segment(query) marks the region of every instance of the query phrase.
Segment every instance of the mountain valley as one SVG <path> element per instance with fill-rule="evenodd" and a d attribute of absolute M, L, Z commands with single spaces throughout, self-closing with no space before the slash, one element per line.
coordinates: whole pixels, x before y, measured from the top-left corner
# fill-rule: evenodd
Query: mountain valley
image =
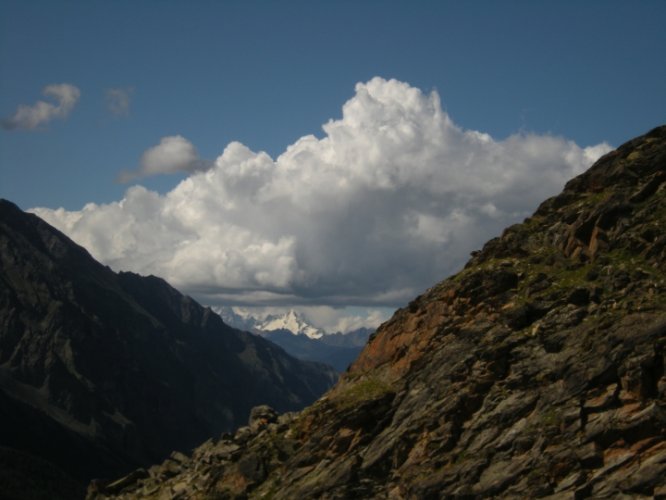
<path fill-rule="evenodd" d="M 298 414 L 279 414 L 266 406 L 254 410 L 247 427 L 201 445 L 189 456 L 178 457 L 110 483 L 92 483 L 88 498 L 323 498 L 330 499 L 371 498 L 409 499 L 506 497 L 511 498 L 666 498 L 666 126 L 661 126 L 602 157 L 588 171 L 568 182 L 562 193 L 543 202 L 531 217 L 507 229 L 474 254 L 464 269 L 421 294 L 381 326 L 340 381 L 318 401 Z"/>
<path fill-rule="evenodd" d="M 333 367 L 340 373 L 344 372 L 353 361 L 357 358 L 368 339 L 374 330 L 367 328 L 361 328 L 344 333 L 340 332 L 330 333 L 309 324 L 305 318 L 292 309 L 281 315 L 272 315 L 262 320 L 247 315 L 241 316 L 235 313 L 232 308 L 213 308 L 229 325 L 254 333 L 280 346 L 291 355 L 299 359 L 327 364 Z"/>

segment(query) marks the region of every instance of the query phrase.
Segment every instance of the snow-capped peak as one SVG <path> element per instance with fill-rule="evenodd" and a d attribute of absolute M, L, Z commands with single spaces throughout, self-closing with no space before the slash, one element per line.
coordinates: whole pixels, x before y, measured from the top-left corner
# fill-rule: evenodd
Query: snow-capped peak
<path fill-rule="evenodd" d="M 262 331 L 286 330 L 296 335 L 304 335 L 310 338 L 318 339 L 324 336 L 325 332 L 307 323 L 302 316 L 292 309 L 284 315 L 273 315 L 268 317 L 263 321 L 255 326 L 255 328 Z"/>

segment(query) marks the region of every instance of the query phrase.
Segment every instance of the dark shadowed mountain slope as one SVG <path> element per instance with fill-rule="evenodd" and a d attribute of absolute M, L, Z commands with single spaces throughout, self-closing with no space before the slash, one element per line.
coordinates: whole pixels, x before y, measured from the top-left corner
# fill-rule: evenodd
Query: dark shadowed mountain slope
<path fill-rule="evenodd" d="M 336 380 L 332 369 L 324 366 L 298 361 L 267 341 L 229 327 L 215 314 L 175 290 L 162 279 L 114 272 L 98 263 L 83 249 L 34 215 L 26 214 L 8 201 L 0 201 L 0 446 L 18 449 L 47 459 L 80 480 L 121 474 L 135 467 L 164 459 L 172 450 L 188 450 L 203 441 L 246 422 L 251 408 L 264 402 L 284 411 L 300 409 L 323 393 Z"/>
<path fill-rule="evenodd" d="M 144 475 L 89 491 L 91 497 L 122 495 L 131 498 L 181 494 L 188 498 L 385 498 L 398 499 L 500 497 L 529 498 L 553 495 L 558 498 L 666 496 L 666 483 L 666 255 L 666 126 L 629 142 L 598 161 L 589 171 L 568 183 L 562 194 L 544 202 L 530 219 L 509 228 L 478 251 L 463 270 L 424 293 L 382 325 L 351 368 L 331 391 L 299 415 L 252 421 L 250 429 L 202 446 L 178 465 L 178 475 L 168 478 L 168 462 Z"/>

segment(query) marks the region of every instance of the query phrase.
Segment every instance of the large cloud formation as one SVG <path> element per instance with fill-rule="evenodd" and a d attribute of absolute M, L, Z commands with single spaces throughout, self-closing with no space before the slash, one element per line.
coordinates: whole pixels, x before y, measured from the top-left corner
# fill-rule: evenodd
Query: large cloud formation
<path fill-rule="evenodd" d="M 275 160 L 264 152 L 254 152 L 238 142 L 230 143 L 209 169 L 195 172 L 163 196 L 137 185 L 128 189 L 123 200 L 106 205 L 88 204 L 80 211 L 34 209 L 36 213 L 72 237 L 112 268 L 159 275 L 208 304 L 368 306 L 396 307 L 458 269 L 471 251 L 505 227 L 530 214 L 541 200 L 558 192 L 566 181 L 583 170 L 610 148 L 606 143 L 583 149 L 571 141 L 547 135 L 518 134 L 499 141 L 483 133 L 459 128 L 442 109 L 437 92 L 425 94 L 403 82 L 378 78 L 357 85 L 355 95 L 344 105 L 342 118 L 323 125 L 324 137 L 303 136 Z M 144 169 L 149 172 L 153 157 L 173 141 L 177 151 L 188 150 L 185 138 L 168 138 L 144 155 Z M 196 154 L 165 156 L 162 163 L 182 164 L 195 159 Z"/>
<path fill-rule="evenodd" d="M 28 130 L 33 130 L 49 122 L 55 118 L 63 118 L 67 117 L 78 101 L 80 96 L 80 90 L 75 86 L 67 83 L 47 85 L 42 92 L 46 97 L 51 97 L 57 101 L 57 104 L 40 100 L 31 106 L 25 105 L 19 105 L 13 116 L 2 120 L 2 127 L 7 130 L 21 129 Z"/>

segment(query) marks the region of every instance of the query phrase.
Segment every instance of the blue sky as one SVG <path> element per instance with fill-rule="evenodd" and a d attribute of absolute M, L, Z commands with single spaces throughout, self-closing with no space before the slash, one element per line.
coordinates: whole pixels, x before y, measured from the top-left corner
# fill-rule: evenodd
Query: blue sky
<path fill-rule="evenodd" d="M 0 116 L 9 124 L 20 106 L 33 106 L 40 100 L 57 104 L 57 99 L 41 94 L 48 85 L 66 83 L 80 92 L 69 109 L 57 111 L 33 129 L 6 126 L 0 133 L 0 194 L 23 207 L 66 208 L 50 221 L 88 245 L 97 257 L 119 267 L 169 274 L 169 269 L 123 259 L 131 245 L 115 254 L 95 248 L 95 231 L 72 218 L 86 203 L 109 204 L 127 198 L 126 190 L 135 183 L 166 196 L 186 177 L 203 178 L 204 172 L 193 173 L 192 154 L 205 171 L 234 140 L 256 153 L 266 151 L 274 161 L 303 136 L 327 137 L 321 125 L 343 118 L 342 106 L 351 99 L 362 108 L 365 89 L 355 87 L 381 76 L 381 82 L 368 87 L 370 95 L 391 95 L 393 106 L 411 91 L 390 83 L 393 79 L 421 92 L 424 100 L 435 90 L 442 110 L 458 130 L 488 135 L 505 154 L 536 148 L 506 141 L 512 137 L 558 138 L 584 148 L 606 143 L 614 146 L 663 122 L 666 115 L 666 2 L 660 1 L 368 1 L 158 1 L 0 0 Z M 417 281 L 382 284 L 392 298 L 379 299 L 379 290 L 346 274 L 342 264 L 334 271 L 318 263 L 315 250 L 332 242 L 315 241 L 313 236 L 296 234 L 296 215 L 275 221 L 284 234 L 220 213 L 218 217 L 253 236 L 238 236 L 238 241 L 271 244 L 277 255 L 286 258 L 284 275 L 268 279 L 255 260 L 236 267 L 250 269 L 251 280 L 239 277 L 235 286 L 221 286 L 231 275 L 222 273 L 220 281 L 191 283 L 174 273 L 171 279 L 197 296 L 225 302 L 233 292 L 262 293 L 312 305 L 373 305 L 389 308 L 453 268 L 432 256 Z M 466 205 L 431 208 L 406 206 L 404 213 L 445 240 L 460 239 L 472 246 L 535 207 L 536 199 L 519 208 L 505 191 L 496 194 L 506 206 L 500 210 L 494 198 L 473 199 L 473 203 L 502 212 L 474 240 L 447 236 L 456 213 L 469 216 Z M 165 138 L 181 136 L 189 169 L 171 175 L 137 176 L 128 184 L 118 183 L 120 172 L 138 170 L 144 154 Z M 356 236 L 388 245 L 378 224 L 380 213 L 369 226 L 358 227 Z M 396 254 L 386 260 L 386 266 L 422 254 L 396 246 Z M 473 142 L 469 135 L 454 144 L 442 143 L 437 151 L 461 150 Z M 109 110 L 108 91 L 126 98 L 125 107 Z M 378 115 L 365 114 L 363 126 L 382 130 Z M 469 248 L 462 246 L 450 261 L 458 265 Z M 578 171 L 579 165 L 561 168 L 562 177 Z M 554 175 L 552 191 L 557 192 L 563 179 Z M 369 172 L 371 159 L 353 172 Z M 286 163 L 299 170 L 296 154 Z M 447 157 L 454 168 L 463 156 Z M 346 283 L 345 294 L 329 293 Z M 391 127 L 402 116 L 391 111 Z M 158 171 L 159 154 L 149 168 Z M 381 147 L 369 137 L 367 148 Z M 132 240 L 133 249 L 148 244 Z M 224 289 L 224 298 L 215 294 L 216 287 Z M 243 254 L 243 242 L 232 249 Z M 164 241 L 179 240 L 171 233 Z M 230 250 L 222 256 L 232 260 Z"/>
<path fill-rule="evenodd" d="M 322 123 L 339 116 L 342 103 L 352 95 L 354 84 L 378 76 L 402 80 L 425 91 L 437 88 L 447 111 L 459 125 L 502 137 L 522 129 L 562 135 L 584 145 L 605 141 L 615 145 L 663 121 L 666 111 L 666 65 L 662 61 L 666 43 L 666 5 L 663 1 L 510 2 L 328 1 L 63 1 L 1 1 L 0 115 L 11 115 L 18 104 L 31 104 L 41 97 L 41 89 L 50 83 L 70 82 L 81 89 L 81 99 L 66 121 L 53 122 L 38 132 L 3 132 L 0 137 L 1 194 L 26 207 L 37 205 L 75 209 L 90 201 L 110 201 L 121 196 L 125 187 L 114 183 L 118 170 L 135 167 L 143 150 L 167 135 L 180 134 L 193 141 L 203 157 L 214 158 L 232 139 L 275 155 L 299 137 L 309 133 L 319 134 Z M 104 106 L 104 90 L 117 87 L 134 89 L 129 117 L 110 117 Z M 167 187 L 172 181 L 160 179 L 154 186 Z"/>

